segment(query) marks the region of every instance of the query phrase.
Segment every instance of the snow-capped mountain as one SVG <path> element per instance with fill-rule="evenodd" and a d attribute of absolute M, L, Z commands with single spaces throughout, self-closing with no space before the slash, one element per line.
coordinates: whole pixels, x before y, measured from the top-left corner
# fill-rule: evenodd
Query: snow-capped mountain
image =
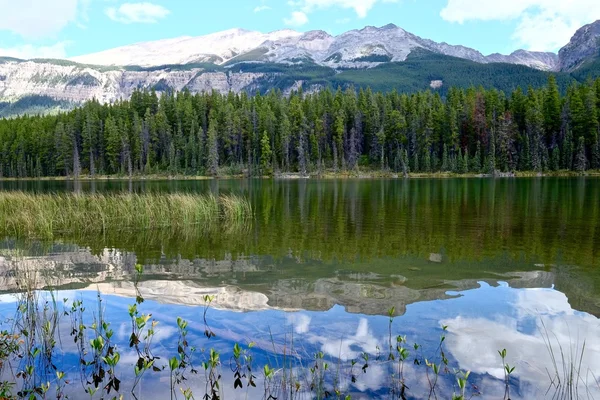
<path fill-rule="evenodd" d="M 222 65 L 245 61 L 287 63 L 310 61 L 320 65 L 338 68 L 368 68 L 387 62 L 404 61 L 410 53 L 417 49 L 423 49 L 437 53 L 462 58 L 481 63 L 500 62 L 523 65 L 542 70 L 555 70 L 557 66 L 557 55 L 550 53 L 538 53 L 520 50 L 510 55 L 493 54 L 487 57 L 474 49 L 437 42 L 421 38 L 393 24 L 378 28 L 369 26 L 359 30 L 352 30 L 334 37 L 323 31 L 313 31 L 302 33 L 291 30 L 281 30 L 265 34 L 260 32 L 235 29 L 199 37 L 186 37 L 142 43 L 117 48 L 97 53 L 75 57 L 70 60 L 80 63 L 97 65 L 124 66 L 138 65 L 148 67 L 153 66 L 207 62 Z"/>
<path fill-rule="evenodd" d="M 428 89 L 443 90 L 450 86 L 486 85 L 510 91 L 520 84 L 543 85 L 548 76 L 540 71 L 554 71 L 566 84 L 572 71 L 585 69 L 581 74 L 600 76 L 600 20 L 578 30 L 569 43 L 557 54 L 518 50 L 509 55 L 493 54 L 485 56 L 478 51 L 464 46 L 441 43 L 419 37 L 392 24 L 381 27 L 367 27 L 333 36 L 323 31 L 297 32 L 289 29 L 266 33 L 236 29 L 199 37 L 186 37 L 135 44 L 66 60 L 22 60 L 0 57 L 0 116 L 45 110 L 49 107 L 72 107 L 94 98 L 105 103 L 129 98 L 135 89 L 153 89 L 158 92 L 188 90 L 193 93 L 215 90 L 221 92 L 263 92 L 276 88 L 288 93 L 301 87 L 306 91 L 315 91 L 326 87 L 374 86 L 381 90 L 395 89 L 409 91 Z"/>
<path fill-rule="evenodd" d="M 285 40 L 301 36 L 301 33 L 290 30 L 281 30 L 265 34 L 258 32 L 238 29 L 229 30 L 199 37 L 184 37 L 154 41 L 125 46 L 96 53 L 72 58 L 71 60 L 79 63 L 97 65 L 126 66 L 134 65 L 145 66 L 157 66 L 162 65 L 185 64 L 196 62 L 207 62 L 220 65 L 242 54 L 246 54 L 255 49 L 265 42 Z"/>

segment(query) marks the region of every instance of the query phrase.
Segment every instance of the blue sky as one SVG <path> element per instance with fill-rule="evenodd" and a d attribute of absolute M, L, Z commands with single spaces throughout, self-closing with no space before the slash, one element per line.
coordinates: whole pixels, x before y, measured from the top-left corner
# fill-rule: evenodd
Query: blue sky
<path fill-rule="evenodd" d="M 41 57 L 65 58 L 99 51 L 131 43 L 182 36 L 197 36 L 236 27 L 266 32 L 288 28 L 304 31 L 319 29 L 335 34 L 369 25 L 380 26 L 393 23 L 424 38 L 472 47 L 486 54 L 494 52 L 509 53 L 519 48 L 544 51 L 556 51 L 567 42 L 577 28 L 600 18 L 600 1 L 595 0 L 312 0 L 149 0 L 138 2 L 133 0 L 0 0 L 0 55 L 24 58 Z"/>

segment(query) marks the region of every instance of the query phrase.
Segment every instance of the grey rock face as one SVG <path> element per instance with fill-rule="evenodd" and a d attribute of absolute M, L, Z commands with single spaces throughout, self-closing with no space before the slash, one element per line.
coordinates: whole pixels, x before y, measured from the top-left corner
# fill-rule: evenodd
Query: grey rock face
<path fill-rule="evenodd" d="M 586 61 L 595 57 L 600 57 L 600 20 L 584 26 L 577 31 L 568 44 L 559 51 L 559 66 L 561 71 L 572 71 L 578 68 Z"/>
<path fill-rule="evenodd" d="M 490 55 L 486 57 L 487 62 L 493 62 L 514 64 L 523 65 L 540 70 L 553 71 L 559 71 L 559 59 L 557 54 L 549 52 L 537 52 L 522 50 L 518 50 L 508 55 L 504 55 L 496 53 Z"/>
<path fill-rule="evenodd" d="M 518 50 L 509 55 L 495 54 L 485 56 L 478 51 L 464 46 L 441 43 L 419 37 L 393 24 L 380 27 L 369 26 L 359 30 L 352 30 L 334 37 L 323 31 L 298 32 L 287 30 L 272 32 L 267 34 L 239 29 L 235 29 L 195 38 L 186 37 L 132 45 L 85 56 L 75 57 L 72 61 L 58 60 L 35 60 L 27 61 L 0 57 L 0 102 L 13 102 L 28 96 L 47 96 L 56 100 L 78 104 L 94 98 L 103 103 L 108 103 L 129 98 L 134 90 L 156 88 L 176 90 L 189 89 L 193 93 L 214 90 L 222 93 L 250 91 L 267 86 L 278 77 L 278 73 L 234 72 L 227 68 L 239 62 L 295 64 L 307 62 L 329 67 L 337 71 L 346 68 L 366 69 L 388 62 L 403 62 L 414 51 L 423 50 L 482 63 L 506 63 L 523 65 L 545 71 L 573 71 L 588 60 L 600 55 L 600 20 L 578 30 L 567 46 L 560 50 L 559 54 Z M 285 94 L 298 87 L 302 81 L 297 81 L 281 88 Z M 191 63 L 212 62 L 210 67 Z M 314 85 L 304 90 L 319 90 L 320 86 Z M 432 88 L 444 82 L 432 81 Z M 149 68 L 131 67 L 134 65 L 153 66 Z M 176 68 L 164 66 L 169 64 L 184 66 Z"/>
<path fill-rule="evenodd" d="M 134 90 L 142 88 L 151 88 L 158 85 L 178 91 L 188 88 L 191 92 L 198 92 L 214 90 L 224 93 L 231 91 L 238 93 L 251 87 L 256 81 L 265 75 L 260 73 L 207 72 L 200 68 L 191 68 L 187 70 L 171 70 L 167 68 L 162 69 L 133 71 L 121 68 L 111 68 L 105 69 L 80 65 L 62 65 L 49 62 L 22 61 L 9 61 L 0 64 L 0 97 L 0 101 L 15 101 L 26 96 L 34 95 L 47 96 L 57 100 L 64 100 L 74 103 L 80 103 L 94 98 L 103 103 L 109 103 L 130 97 Z"/>

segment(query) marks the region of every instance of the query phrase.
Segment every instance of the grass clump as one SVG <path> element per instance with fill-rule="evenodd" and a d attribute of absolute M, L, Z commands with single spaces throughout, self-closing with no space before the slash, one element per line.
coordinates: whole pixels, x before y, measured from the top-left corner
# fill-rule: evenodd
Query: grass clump
<path fill-rule="evenodd" d="M 58 234 L 78 233 L 85 234 L 112 231 L 126 231 L 160 229 L 170 229 L 174 231 L 182 231 L 191 229 L 208 230 L 222 225 L 245 224 L 252 216 L 252 208 L 248 200 L 238 196 L 231 195 L 216 197 L 212 195 L 184 194 L 180 193 L 174 194 L 35 194 L 20 192 L 0 192 L 0 234 L 13 237 L 42 238 L 52 238 Z"/>

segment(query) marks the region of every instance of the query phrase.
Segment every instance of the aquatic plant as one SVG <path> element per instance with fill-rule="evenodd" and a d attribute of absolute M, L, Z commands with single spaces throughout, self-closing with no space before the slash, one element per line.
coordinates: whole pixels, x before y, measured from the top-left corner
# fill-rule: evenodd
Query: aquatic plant
<path fill-rule="evenodd" d="M 600 384 L 592 369 L 582 370 L 584 356 L 586 352 L 586 341 L 581 341 L 578 339 L 574 341 L 570 339 L 569 343 L 561 343 L 556 335 L 548 330 L 543 320 L 540 320 L 543 328 L 542 336 L 551 361 L 550 365 L 545 368 L 550 382 L 546 395 L 548 396 L 552 392 L 552 400 L 566 400 L 584 398 L 582 397 L 592 398 L 590 393 L 589 388 L 594 385 L 600 388 Z M 510 371 L 510 367 L 506 364 L 506 372 Z M 579 391 L 581 390 L 585 392 L 585 396 Z"/>
<path fill-rule="evenodd" d="M 115 194 L 38 194 L 19 192 L 1 192 L 0 197 L 0 234 L 7 236 L 51 239 L 58 234 L 103 234 L 109 231 L 136 231 L 162 229 L 168 229 L 183 236 L 189 230 L 204 231 L 224 225 L 240 225 L 248 222 L 252 217 L 252 207 L 247 200 L 235 195 L 223 195 L 218 198 L 212 195 L 182 194 L 156 194 L 152 193 L 138 194 L 123 193 Z"/>

